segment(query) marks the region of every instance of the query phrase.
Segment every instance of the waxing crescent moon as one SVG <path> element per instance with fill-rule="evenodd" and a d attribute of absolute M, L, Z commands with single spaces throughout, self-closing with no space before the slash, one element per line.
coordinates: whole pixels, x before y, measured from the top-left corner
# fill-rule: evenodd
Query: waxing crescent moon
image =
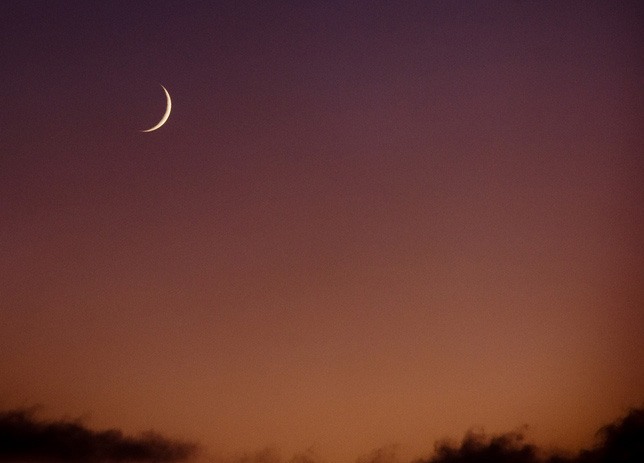
<path fill-rule="evenodd" d="M 171 109 L 171 99 L 169 94 L 166 88 L 162 84 L 161 86 L 166 96 L 167 104 L 165 112 L 161 119 L 156 125 L 149 129 L 145 130 L 141 130 L 141 132 L 151 132 L 156 130 L 163 126 L 168 119 L 170 115 Z"/>

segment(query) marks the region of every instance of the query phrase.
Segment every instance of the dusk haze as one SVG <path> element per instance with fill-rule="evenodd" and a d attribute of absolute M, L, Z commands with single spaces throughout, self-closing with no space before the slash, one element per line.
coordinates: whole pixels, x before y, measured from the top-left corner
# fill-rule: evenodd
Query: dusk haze
<path fill-rule="evenodd" d="M 644 1 L 413 1 L 249 1 L 1 0 L 0 5 L 0 462 L 109 462 L 312 463 L 629 462 L 642 452 L 644 385 Z M 491 447 L 507 456 L 479 460 Z M 636 451 L 622 443 L 640 441 Z"/>

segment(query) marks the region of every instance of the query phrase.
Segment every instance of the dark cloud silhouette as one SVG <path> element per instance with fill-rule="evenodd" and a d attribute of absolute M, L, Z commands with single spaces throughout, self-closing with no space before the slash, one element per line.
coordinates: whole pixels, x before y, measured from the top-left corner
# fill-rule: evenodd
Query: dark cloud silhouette
<path fill-rule="evenodd" d="M 436 445 L 434 455 L 426 460 L 420 460 L 415 463 L 640 463 L 644 462 L 644 409 L 632 409 L 625 417 L 600 429 L 597 434 L 598 442 L 593 449 L 581 451 L 575 456 L 552 455 L 525 441 L 523 433 L 515 432 L 491 436 L 480 433 L 468 433 L 459 445 L 443 442 Z"/>
<path fill-rule="evenodd" d="M 0 412 L 0 462 L 82 462 L 86 463 L 135 462 L 177 462 L 184 461 L 195 454 L 197 447 L 193 444 L 170 440 L 156 433 L 147 433 L 137 437 L 128 437 L 118 430 L 94 431 L 77 422 L 63 420 L 53 421 L 45 421 L 36 419 L 32 410 L 20 409 Z"/>
<path fill-rule="evenodd" d="M 535 463 L 539 461 L 536 447 L 525 442 L 523 433 L 514 432 L 488 437 L 484 434 L 480 433 L 468 432 L 458 447 L 446 442 L 439 443 L 435 447 L 435 455 L 426 463 L 466 463 L 485 462 L 508 463 Z"/>
<path fill-rule="evenodd" d="M 0 462 L 37 462 L 41 463 L 58 462 L 114 463 L 119 462 L 177 462 L 186 461 L 197 454 L 197 445 L 171 440 L 157 434 L 149 433 L 136 438 L 124 436 L 119 430 L 93 431 L 78 422 L 36 420 L 31 410 L 19 410 L 0 412 Z M 597 443 L 593 448 L 580 451 L 575 455 L 558 455 L 548 452 L 526 441 L 523 431 L 518 431 L 489 436 L 483 433 L 469 431 L 460 443 L 438 442 L 431 457 L 418 460 L 414 463 L 644 463 L 644 408 L 630 410 L 627 415 L 600 429 L 597 433 Z M 323 463 L 312 450 L 296 455 L 289 459 L 283 460 L 276 449 L 269 448 L 231 458 L 208 458 L 213 463 Z M 386 446 L 356 460 L 356 463 L 399 463 L 396 446 Z"/>
<path fill-rule="evenodd" d="M 580 463 L 621 463 L 644 462 L 644 408 L 633 409 L 623 418 L 611 424 L 604 426 L 598 431 L 599 443 L 594 449 L 582 452 L 577 460 Z"/>

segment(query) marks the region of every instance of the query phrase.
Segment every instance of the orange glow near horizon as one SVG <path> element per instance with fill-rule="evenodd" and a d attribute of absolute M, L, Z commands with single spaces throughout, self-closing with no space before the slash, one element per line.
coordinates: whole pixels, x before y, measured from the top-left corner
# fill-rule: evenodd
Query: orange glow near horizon
<path fill-rule="evenodd" d="M 203 444 L 210 453 L 228 455 L 275 447 L 286 457 L 310 449 L 329 462 L 349 462 L 382 446 L 397 445 L 404 459 L 429 455 L 436 439 L 459 438 L 470 428 L 500 433 L 528 425 L 528 436 L 542 445 L 574 450 L 591 444 L 596 428 L 644 401 L 643 291 L 644 162 L 642 157 L 641 4 L 626 3 L 453 5 L 414 1 L 407 5 L 262 6 L 181 5 L 163 1 L 144 14 L 142 6 L 61 7 L 0 6 L 10 39 L 4 43 L 0 160 L 0 409 L 42 404 L 44 416 L 88 417 L 91 426 L 135 432 L 150 429 Z M 172 91 L 173 113 L 164 126 L 145 136 L 136 131 L 158 112 L 159 80 Z"/>

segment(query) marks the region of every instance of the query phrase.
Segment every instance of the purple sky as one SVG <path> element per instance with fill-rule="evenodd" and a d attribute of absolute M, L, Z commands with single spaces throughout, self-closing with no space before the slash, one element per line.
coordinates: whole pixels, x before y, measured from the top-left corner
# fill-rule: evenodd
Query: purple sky
<path fill-rule="evenodd" d="M 51 417 L 91 415 L 91 424 L 133 431 L 152 428 L 202 443 L 214 453 L 230 454 L 273 446 L 288 455 L 311 448 L 330 461 L 350 461 L 380 446 L 397 442 L 403 455 L 423 456 L 436 438 L 459 436 L 474 425 L 501 432 L 527 423 L 538 442 L 571 449 L 589 443 L 596 427 L 644 401 L 644 292 L 643 7 L 641 2 L 578 1 L 418 2 L 4 1 L 0 6 L 0 406 L 11 407 L 40 403 Z M 171 94 L 174 108 L 168 122 L 156 132 L 140 133 L 158 122 L 165 108 L 161 82 Z"/>

